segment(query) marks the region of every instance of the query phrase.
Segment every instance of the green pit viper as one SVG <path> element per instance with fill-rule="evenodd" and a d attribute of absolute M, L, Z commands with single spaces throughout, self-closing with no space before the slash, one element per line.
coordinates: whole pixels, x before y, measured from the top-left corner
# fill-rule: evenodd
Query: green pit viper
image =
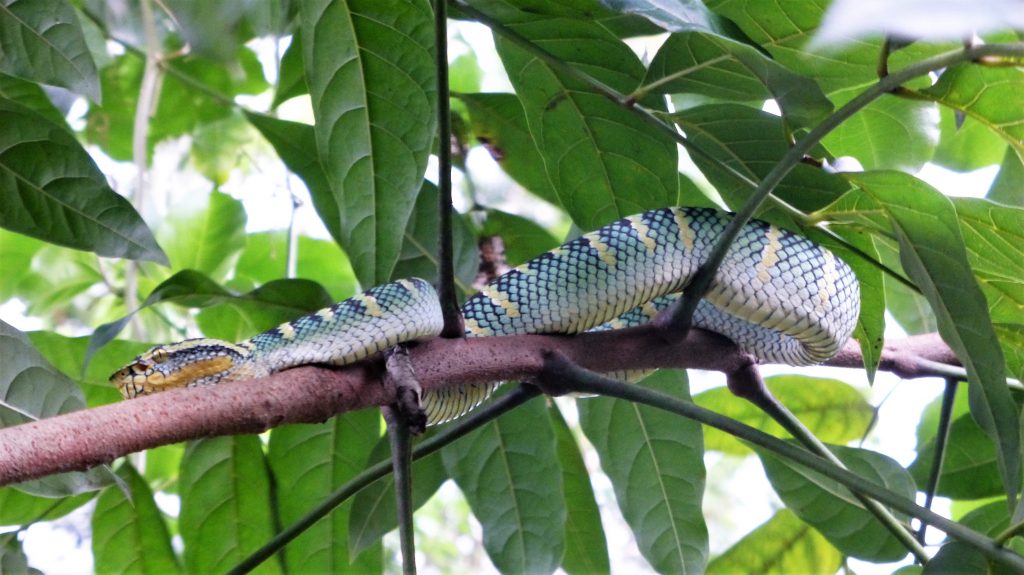
<path fill-rule="evenodd" d="M 541 333 L 572 334 L 594 329 L 614 329 L 644 323 L 669 305 L 707 258 L 730 219 L 729 214 L 706 208 L 662 208 L 627 217 L 573 240 L 503 274 L 467 300 L 462 308 L 467 337 Z M 755 219 L 744 226 L 695 312 L 693 325 L 724 335 L 762 361 L 798 365 L 821 363 L 838 352 L 853 330 L 859 315 L 859 285 L 851 268 L 829 251 L 802 237 Z M 309 364 L 349 364 L 404 342 L 437 336 L 443 323 L 436 293 L 428 282 L 414 277 L 385 284 L 237 343 L 201 338 L 153 347 L 110 377 L 126 399 L 173 388 L 263 377 L 294 366 Z M 489 396 L 499 383 L 460 387 L 424 393 L 423 406 L 430 424 L 443 422 L 464 414 Z"/>

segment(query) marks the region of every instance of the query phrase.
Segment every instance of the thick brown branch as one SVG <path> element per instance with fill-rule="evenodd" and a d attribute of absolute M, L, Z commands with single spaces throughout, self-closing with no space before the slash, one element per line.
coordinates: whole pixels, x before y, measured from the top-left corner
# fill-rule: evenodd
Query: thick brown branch
<path fill-rule="evenodd" d="M 160 445 L 209 436 L 260 432 L 280 424 L 320 422 L 346 411 L 394 403 L 394 388 L 381 384 L 382 364 L 379 359 L 342 368 L 300 367 L 259 380 L 224 384 L 207 388 L 181 389 L 54 417 L 0 430 L 0 486 L 64 471 L 82 470 L 127 454 Z M 740 375 L 754 360 L 719 335 L 694 329 L 681 342 L 665 338 L 663 332 L 649 325 L 625 330 L 569 336 L 520 336 L 462 339 L 438 338 L 415 346 L 410 352 L 411 363 L 423 390 L 495 380 L 531 380 L 543 371 L 545 353 L 556 352 L 583 368 L 598 372 L 664 367 L 695 368 Z M 883 352 L 881 369 L 909 378 L 937 375 L 927 363 L 955 364 L 955 356 L 935 334 L 890 342 Z M 861 366 L 860 349 L 852 342 L 828 365 L 857 368 Z"/>

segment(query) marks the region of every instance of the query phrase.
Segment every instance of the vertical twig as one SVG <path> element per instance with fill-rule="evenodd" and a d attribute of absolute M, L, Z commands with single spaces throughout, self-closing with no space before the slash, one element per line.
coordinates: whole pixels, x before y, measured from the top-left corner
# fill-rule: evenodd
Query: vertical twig
<path fill-rule="evenodd" d="M 941 472 L 951 425 L 952 413 L 958 384 L 958 380 L 954 378 L 947 378 L 940 413 L 933 454 L 933 459 L 926 489 L 924 507 L 930 510 L 936 492 Z M 925 543 L 927 524 L 922 522 L 917 533 L 917 538 L 921 545 Z"/>
<path fill-rule="evenodd" d="M 464 336 L 464 327 L 456 295 L 454 276 L 452 218 L 452 192 L 451 175 L 452 165 L 451 142 L 450 97 L 447 54 L 447 12 L 445 0 L 434 0 L 435 30 L 435 44 L 439 138 L 439 217 L 440 229 L 438 263 L 438 292 L 444 320 L 444 326 L 441 333 L 442 337 L 455 338 Z"/>
<path fill-rule="evenodd" d="M 391 449 L 391 457 L 399 530 L 403 575 L 416 575 L 416 565 L 411 488 L 412 488 L 410 435 L 410 425 L 400 410 L 392 407 L 383 408 Z"/>

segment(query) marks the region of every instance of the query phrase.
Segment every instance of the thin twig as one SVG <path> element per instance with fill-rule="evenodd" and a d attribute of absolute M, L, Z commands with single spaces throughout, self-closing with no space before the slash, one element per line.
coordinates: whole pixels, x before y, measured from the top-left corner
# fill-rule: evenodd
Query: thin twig
<path fill-rule="evenodd" d="M 952 418 L 952 412 L 959 380 L 955 378 L 947 378 L 941 406 L 939 421 L 935 437 L 935 443 L 933 453 L 933 458 L 926 489 L 924 507 L 930 510 L 936 492 L 941 474 L 947 442 L 949 437 Z M 927 525 L 922 523 L 918 531 L 917 538 L 921 545 L 925 543 Z"/>
<path fill-rule="evenodd" d="M 441 337 L 452 338 L 464 337 L 465 330 L 455 288 L 454 269 L 452 216 L 452 193 L 451 170 L 452 172 L 450 99 L 447 53 L 447 19 L 446 2 L 442 0 L 434 1 L 436 59 L 437 101 L 439 136 L 439 240 L 438 269 L 438 293 L 444 321 Z"/>
<path fill-rule="evenodd" d="M 409 423 L 403 414 L 402 410 L 394 407 L 383 408 L 391 450 L 391 460 L 398 521 L 403 575 L 416 575 L 416 563 L 413 521 L 411 458 L 411 436 Z"/>

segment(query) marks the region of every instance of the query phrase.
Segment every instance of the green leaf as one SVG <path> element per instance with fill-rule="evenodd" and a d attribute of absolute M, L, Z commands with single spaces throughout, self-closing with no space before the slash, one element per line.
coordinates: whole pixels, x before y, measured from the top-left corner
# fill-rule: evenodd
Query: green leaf
<path fill-rule="evenodd" d="M 419 190 L 436 129 L 435 105 L 436 91 L 433 64 L 433 15 L 428 1 L 363 0 L 340 3 L 321 0 L 301 4 L 301 29 L 306 75 L 314 110 L 317 149 L 339 212 L 342 244 L 362 285 L 376 285 L 390 279 L 401 248 L 401 238 L 393 230 L 403 229 L 411 216 L 413 200 Z"/>
<path fill-rule="evenodd" d="M 726 101 L 751 103 L 759 110 L 765 100 L 775 99 L 786 118 L 798 126 L 811 127 L 833 110 L 833 105 L 810 78 L 793 73 L 749 45 L 702 30 L 690 30 L 670 35 L 651 62 L 640 91 L 654 90 L 658 93 L 670 94 L 674 93 L 697 94 Z"/>
<path fill-rule="evenodd" d="M 970 117 L 964 118 L 962 125 L 958 125 L 955 111 L 946 107 L 940 107 L 940 138 L 932 162 L 953 170 L 964 172 L 981 168 L 1001 162 L 1008 147 L 1006 141 L 981 122 Z"/>
<path fill-rule="evenodd" d="M 0 74 L 0 99 L 11 100 L 28 108 L 42 116 L 54 124 L 70 130 L 64 116 L 53 104 L 38 84 L 5 74 Z"/>
<path fill-rule="evenodd" d="M 106 178 L 71 133 L 29 109 L 13 102 L 0 100 L 0 152 L 0 226 L 56 244 L 97 253 L 104 256 L 147 260 L 167 264 L 167 259 L 143 221 L 131 204 L 108 186 Z"/>
<path fill-rule="evenodd" d="M 996 459 L 996 453 L 991 441 L 984 431 L 968 413 L 954 420 L 951 424 L 948 447 L 944 458 L 936 495 L 958 499 L 975 499 L 1000 495 L 1003 491 Z M 918 456 L 909 468 L 910 473 L 919 484 L 925 485 L 929 476 L 934 456 L 934 431 L 924 444 L 919 441 Z"/>
<path fill-rule="evenodd" d="M 308 280 L 294 279 L 275 280 L 245 294 L 236 294 L 224 288 L 203 274 L 192 270 L 183 270 L 170 277 L 155 288 L 140 307 L 117 321 L 102 325 L 94 331 L 87 355 L 87 362 L 95 352 L 114 339 L 136 312 L 158 303 L 168 302 L 190 307 L 208 307 L 219 304 L 234 304 L 242 309 L 242 319 L 250 322 L 257 329 L 250 334 L 327 306 L 333 301 L 321 286 Z M 227 325 L 215 322 L 203 328 L 211 330 L 210 337 L 217 337 L 213 331 L 224 337 L 236 331 L 237 322 Z"/>
<path fill-rule="evenodd" d="M 912 290 L 888 275 L 883 275 L 883 281 L 887 309 L 906 332 L 910 335 L 937 332 L 937 320 L 926 298 L 920 294 Z M 898 244 L 886 237 L 873 236 L 873 244 L 878 253 L 882 263 L 895 270 L 901 270 Z"/>
<path fill-rule="evenodd" d="M 1010 516 L 1005 501 L 995 501 L 976 508 L 969 512 L 959 519 L 960 524 L 990 537 L 996 537 L 1010 526 Z"/>
<path fill-rule="evenodd" d="M 28 559 L 23 550 L 16 532 L 0 534 L 0 572 L 13 575 L 43 575 L 42 572 L 28 565 Z"/>
<path fill-rule="evenodd" d="M 336 416 L 322 425 L 287 425 L 272 430 L 269 447 L 269 461 L 277 482 L 277 504 L 282 524 L 287 526 L 296 522 L 333 492 L 363 469 L 380 435 L 380 416 L 373 409 Z M 337 508 L 326 518 L 317 522 L 285 548 L 284 554 L 289 571 L 295 573 L 366 573 L 382 571 L 382 554 L 379 546 L 356 557 L 349 550 L 351 502 L 346 502 Z"/>
<path fill-rule="evenodd" d="M 316 138 L 313 127 L 305 124 L 283 120 L 260 114 L 245 112 L 246 118 L 253 124 L 275 149 L 281 159 L 289 169 L 301 178 L 308 188 L 315 209 L 331 235 L 343 248 L 346 244 L 346 236 L 343 232 L 339 206 L 328 182 L 327 174 L 317 152 Z"/>
<path fill-rule="evenodd" d="M 107 489 L 99 498 L 92 516 L 92 548 L 95 571 L 103 573 L 147 573 L 154 574 L 179 573 L 180 569 L 171 546 L 170 535 L 161 513 L 154 501 L 152 492 L 146 482 L 130 464 L 124 464 L 117 473 L 126 483 L 130 492 L 130 498 L 119 489 Z"/>
<path fill-rule="evenodd" d="M 542 401 L 532 401 L 482 427 L 442 449 L 442 458 L 446 469 L 465 495 L 474 515 L 482 523 L 484 548 L 499 571 L 513 573 L 551 573 L 560 565 L 565 547 L 566 504 L 557 457 L 555 436 Z"/>
<path fill-rule="evenodd" d="M 655 408 L 603 397 L 578 402 L 581 427 L 601 458 L 601 466 L 613 484 L 618 504 L 637 541 L 641 552 L 656 571 L 680 573 L 700 572 L 704 567 L 708 554 L 708 536 L 701 506 L 705 480 L 703 437 L 699 424 Z M 686 400 L 689 396 L 688 385 L 684 372 L 661 370 L 638 383 Z"/>
<path fill-rule="evenodd" d="M 291 42 L 281 58 L 279 68 L 278 83 L 275 90 L 274 97 L 271 107 L 275 109 L 284 102 L 294 97 L 307 94 L 308 90 L 306 83 L 303 59 L 303 49 L 301 37 L 301 32 L 296 31 L 292 36 Z"/>
<path fill-rule="evenodd" d="M 399 257 L 392 272 L 395 278 L 410 277 L 420 277 L 436 285 L 439 277 L 437 259 L 438 255 L 439 229 L 437 210 L 439 193 L 437 187 L 430 182 L 424 181 L 422 189 L 416 199 L 413 211 L 402 236 L 402 244 Z M 470 293 L 472 284 L 477 272 L 479 261 L 475 235 L 464 217 L 456 214 L 452 218 L 453 238 L 453 249 L 456 285 L 465 293 Z"/>
<path fill-rule="evenodd" d="M 961 198 L 951 198 L 956 211 L 972 271 L 986 297 L 990 314 L 993 322 L 1010 323 L 1024 323 L 1024 208 L 1007 206 L 983 199 Z"/>
<path fill-rule="evenodd" d="M 5 0 L 0 5 L 0 71 L 34 81 L 63 87 L 83 95 L 98 103 L 101 97 L 96 68 L 76 14 L 70 3 L 60 0 L 37 0 L 30 2 L 20 2 L 16 0 Z"/>
<path fill-rule="evenodd" d="M 611 9 L 624 14 L 634 14 L 640 16 L 666 30 L 677 32 L 686 30 L 696 26 L 703 27 L 709 26 L 707 9 L 699 2 L 692 0 L 683 0 L 675 2 L 662 2 L 658 0 L 598 0 L 604 5 Z"/>
<path fill-rule="evenodd" d="M 198 440 L 190 443 L 182 460 L 179 481 L 181 504 L 179 527 L 184 543 L 184 564 L 186 572 L 226 572 L 269 540 L 274 533 L 270 478 L 259 439 L 251 434 Z M 270 559 L 256 568 L 253 573 L 281 573 L 279 561 Z"/>
<path fill-rule="evenodd" d="M 474 135 L 506 173 L 527 190 L 548 202 L 558 204 L 559 200 L 544 167 L 544 161 L 528 126 L 522 104 L 514 94 L 492 93 L 458 94 L 459 101 L 463 102 L 469 111 L 471 128 Z"/>
<path fill-rule="evenodd" d="M 257 3 L 249 2 L 194 2 L 190 0 L 164 0 L 168 10 L 173 16 L 177 29 L 190 52 L 213 60 L 226 62 L 231 60 L 240 46 L 249 36 L 243 25 L 247 10 Z"/>
<path fill-rule="evenodd" d="M 992 561 L 975 548 L 963 543 L 955 541 L 943 545 L 932 559 L 927 562 L 922 573 L 926 575 L 957 575 L 966 573 L 994 575 L 1009 575 L 1018 572 L 999 563 Z"/>
<path fill-rule="evenodd" d="M 496 41 L 496 47 L 524 108 L 527 123 L 544 160 L 547 173 L 562 205 L 576 224 L 587 231 L 615 219 L 653 208 L 669 205 L 676 199 L 678 185 L 676 144 L 672 139 L 579 81 L 562 75 L 522 49 L 499 37 Z M 628 93 L 638 86 L 644 74 L 644 68 L 634 53 L 607 29 L 591 21 L 560 19 L 551 19 L 515 25 L 514 30 L 542 48 L 620 92 Z M 658 110 L 664 107 L 658 99 L 646 103 Z"/>
<path fill-rule="evenodd" d="M 233 172 L 248 168 L 250 158 L 258 155 L 260 151 L 255 144 L 261 143 L 255 136 L 256 132 L 240 112 L 235 111 L 223 118 L 200 124 L 193 130 L 190 154 L 191 164 L 204 176 L 214 183 L 216 189 L 227 183 Z"/>
<path fill-rule="evenodd" d="M 768 478 L 776 492 L 790 510 L 807 523 L 814 527 L 845 555 L 876 562 L 896 561 L 906 556 L 907 550 L 890 532 L 875 519 L 846 488 L 833 480 L 762 450 L 757 449 Z M 834 446 L 832 450 L 851 471 L 906 498 L 913 500 L 916 489 L 912 478 L 898 463 L 884 455 L 864 449 Z"/>
<path fill-rule="evenodd" d="M 0 269 L 13 271 L 10 273 L 0 274 L 0 301 L 5 301 L 13 297 L 32 293 L 35 284 L 39 282 L 39 277 L 31 268 L 32 262 L 37 253 L 46 245 L 43 241 L 19 234 L 0 229 Z"/>
<path fill-rule="evenodd" d="M 50 363 L 66 375 L 74 379 L 85 394 L 86 405 L 90 407 L 120 401 L 122 397 L 115 387 L 109 381 L 110 375 L 123 366 L 133 357 L 151 347 L 148 343 L 115 340 L 95 354 L 83 374 L 82 369 L 90 338 L 86 336 L 72 338 L 48 331 L 36 331 L 27 334 L 35 346 Z"/>
<path fill-rule="evenodd" d="M 728 166 L 755 182 L 764 177 L 788 151 L 790 146 L 782 120 L 766 112 L 735 104 L 712 104 L 689 109 L 673 115 L 673 119 L 685 132 L 692 142 L 710 155 L 711 159 L 696 155 L 693 160 L 730 207 L 738 210 L 754 190 L 727 173 L 721 165 Z M 801 210 L 814 211 L 834 201 L 849 189 L 849 184 L 836 175 L 803 163 L 796 166 L 776 188 L 774 194 Z"/>
<path fill-rule="evenodd" d="M 294 277 L 315 281 L 324 287 L 335 302 L 351 296 L 358 290 L 356 279 L 347 258 L 335 242 L 300 235 L 297 239 L 297 254 Z M 240 280 L 249 281 L 254 286 L 287 276 L 288 239 L 286 230 L 254 233 L 246 235 L 246 246 L 235 267 L 235 284 Z"/>
<path fill-rule="evenodd" d="M 241 202 L 224 193 L 214 191 L 209 194 L 207 201 L 193 207 L 181 206 L 168 215 L 158 232 L 158 236 L 174 268 L 195 270 L 221 282 L 226 278 L 240 251 L 246 246 L 246 212 Z"/>
<path fill-rule="evenodd" d="M 512 214 L 495 210 L 489 210 L 482 232 L 483 236 L 498 236 L 502 238 L 505 249 L 505 255 L 508 265 L 517 266 L 531 259 L 544 252 L 557 247 L 560 243 L 552 234 L 531 220 Z"/>
<path fill-rule="evenodd" d="M 1005 139 L 1020 155 L 1024 156 L 1024 70 L 1014 67 L 981 66 L 971 63 L 953 65 L 944 71 L 935 85 L 923 91 L 943 104 L 961 111 L 980 122 Z"/>
<path fill-rule="evenodd" d="M 874 416 L 874 410 L 859 391 L 843 381 L 797 375 L 781 375 L 766 378 L 765 383 L 774 395 L 818 437 L 824 442 L 840 444 L 861 438 L 867 430 Z M 696 404 L 732 418 L 775 436 L 790 437 L 783 429 L 762 410 L 750 403 L 734 396 L 726 387 L 719 387 L 698 394 L 693 398 Z M 705 432 L 705 448 L 735 455 L 746 455 L 750 453 L 750 448 L 731 435 L 709 427 Z"/>
<path fill-rule="evenodd" d="M 1015 149 L 1007 147 L 1000 169 L 987 194 L 987 199 L 1018 207 L 1024 207 L 1024 154 L 1019 154 Z"/>
<path fill-rule="evenodd" d="M 984 296 L 970 272 L 963 239 L 951 201 L 929 185 L 911 176 L 897 172 L 866 172 L 848 177 L 874 200 L 885 215 L 900 244 L 900 258 L 905 270 L 921 289 L 937 316 L 939 332 L 966 368 L 972 392 L 972 413 L 996 444 L 1000 469 L 1006 491 L 1013 501 L 1021 483 L 1019 424 L 1005 380 L 1004 359 L 990 319 Z"/>
<path fill-rule="evenodd" d="M 561 566 L 569 575 L 584 574 L 611 573 L 607 543 L 589 474 L 576 439 L 556 406 L 550 405 L 548 411 L 552 427 L 555 432 L 557 453 L 561 469 L 561 475 L 565 493 L 567 514 L 565 526 L 566 547 Z"/>
<path fill-rule="evenodd" d="M 865 169 L 891 169 L 914 172 L 921 168 L 933 155 L 939 140 L 939 120 L 936 104 L 887 95 L 870 103 L 824 137 L 821 143 L 834 156 L 851 156 L 857 159 Z M 842 105 L 863 91 L 858 87 L 839 93 L 830 94 L 830 98 L 838 105 Z"/>
<path fill-rule="evenodd" d="M 358 492 L 352 501 L 348 529 L 348 547 L 350 556 L 358 558 L 363 550 L 379 542 L 384 535 L 398 527 L 398 515 L 393 475 L 390 474 L 373 482 Z M 424 505 L 448 478 L 439 454 L 435 453 L 412 463 L 412 508 L 414 512 Z M 391 452 L 388 437 L 383 437 L 375 446 L 368 460 L 370 462 L 384 461 L 390 457 Z"/>
<path fill-rule="evenodd" d="M 79 508 L 94 498 L 96 492 L 90 492 L 58 499 L 28 494 L 13 487 L 0 487 L 0 525 L 22 525 L 38 521 L 52 521 L 58 519 Z"/>
<path fill-rule="evenodd" d="M 1006 360 L 1007 370 L 1017 379 L 1024 382 L 1024 325 L 1018 324 L 1003 324 L 997 323 L 993 325 L 1003 350 Z"/>
<path fill-rule="evenodd" d="M 777 574 L 798 573 L 833 573 L 838 571 L 843 561 L 843 555 L 819 533 L 787 509 L 781 509 L 770 519 L 758 527 L 708 564 L 707 575 L 742 573 Z"/>
<path fill-rule="evenodd" d="M 85 405 L 82 393 L 75 383 L 48 363 L 33 346 L 23 333 L 0 320 L 0 427 L 8 427 L 39 419 L 82 409 Z M 96 468 L 88 472 L 71 472 L 52 475 L 33 481 L 15 484 L 16 488 L 31 494 L 52 497 L 61 497 L 96 490 L 109 484 L 109 472 L 101 468 Z"/>

